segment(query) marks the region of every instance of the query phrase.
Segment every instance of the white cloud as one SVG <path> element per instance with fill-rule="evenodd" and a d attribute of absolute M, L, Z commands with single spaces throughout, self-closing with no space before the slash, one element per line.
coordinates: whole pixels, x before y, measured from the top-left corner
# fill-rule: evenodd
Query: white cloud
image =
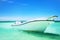
<path fill-rule="evenodd" d="M 9 1 L 7 0 L 0 0 L 3 2 Z"/>
<path fill-rule="evenodd" d="M 8 3 L 14 3 L 14 1 L 8 1 Z"/>
<path fill-rule="evenodd" d="M 23 6 L 28 6 L 28 4 L 24 3 L 20 4 Z"/>
<path fill-rule="evenodd" d="M 11 20 L 26 20 L 30 21 L 35 20 L 46 20 L 46 18 L 45 17 L 35 18 L 30 18 L 26 17 L 28 18 L 24 17 L 26 18 L 20 17 L 0 17 L 0 21 L 4 21 Z"/>
<path fill-rule="evenodd" d="M 1 0 L 1 2 L 13 3 L 15 2 L 11 0 Z"/>
<path fill-rule="evenodd" d="M 36 20 L 46 20 L 48 18 L 44 17 L 38 17 L 40 18 L 36 17 L 38 18 L 32 18 L 28 19 L 29 21 Z"/>
<path fill-rule="evenodd" d="M 0 17 L 0 21 L 4 21 L 11 20 L 16 20 L 20 18 L 18 17 Z"/>

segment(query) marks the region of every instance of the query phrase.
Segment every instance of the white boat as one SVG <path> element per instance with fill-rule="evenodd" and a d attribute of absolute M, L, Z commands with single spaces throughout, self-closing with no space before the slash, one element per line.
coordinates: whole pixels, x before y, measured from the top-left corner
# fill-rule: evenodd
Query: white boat
<path fill-rule="evenodd" d="M 47 20 L 33 20 L 33 21 L 29 21 L 30 22 L 22 23 L 22 24 L 18 23 L 16 25 L 12 25 L 15 26 L 15 28 L 19 29 L 19 30 L 26 30 L 26 31 L 40 31 L 40 32 L 43 32 L 50 25 L 54 23 L 54 19 L 57 18 L 58 16 L 53 16 L 48 18 Z M 16 25 L 17 25 L 17 26 Z"/>

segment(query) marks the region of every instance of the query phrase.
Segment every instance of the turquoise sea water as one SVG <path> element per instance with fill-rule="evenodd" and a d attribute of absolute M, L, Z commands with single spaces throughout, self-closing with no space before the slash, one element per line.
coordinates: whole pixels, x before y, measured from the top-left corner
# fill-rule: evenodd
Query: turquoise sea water
<path fill-rule="evenodd" d="M 16 29 L 12 28 L 11 24 L 15 23 L 13 22 L 8 22 L 10 21 L 6 22 L 0 22 L 0 40 L 60 40 L 60 35 L 56 35 L 59 34 L 60 34 L 60 22 L 55 22 L 55 23 L 50 25 L 50 26 L 46 28 L 45 33 L 38 32 L 26 31 L 22 31 L 18 29 L 14 28 Z M 53 33 L 55 34 L 50 34 Z"/>

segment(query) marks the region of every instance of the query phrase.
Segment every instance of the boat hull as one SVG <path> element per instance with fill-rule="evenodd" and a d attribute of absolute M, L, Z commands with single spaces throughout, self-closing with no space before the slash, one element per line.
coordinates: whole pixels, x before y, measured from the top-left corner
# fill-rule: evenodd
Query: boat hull
<path fill-rule="evenodd" d="M 20 30 L 33 31 L 38 31 L 43 32 L 47 27 L 53 23 L 53 21 L 32 21 L 34 22 L 30 22 L 19 25 L 12 25 L 16 27 L 14 28 L 18 28 Z"/>

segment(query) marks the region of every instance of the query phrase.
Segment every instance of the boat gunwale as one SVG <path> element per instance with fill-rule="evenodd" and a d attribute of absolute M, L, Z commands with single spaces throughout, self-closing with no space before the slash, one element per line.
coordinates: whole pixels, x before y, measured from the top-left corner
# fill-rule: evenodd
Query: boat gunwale
<path fill-rule="evenodd" d="M 41 21 L 49 21 L 60 22 L 60 21 L 50 20 L 32 20 L 34 21 L 30 21 L 17 25 L 14 26 L 18 26 L 19 26 L 27 24 L 32 22 Z M 13 26 L 15 25 L 11 25 Z"/>

